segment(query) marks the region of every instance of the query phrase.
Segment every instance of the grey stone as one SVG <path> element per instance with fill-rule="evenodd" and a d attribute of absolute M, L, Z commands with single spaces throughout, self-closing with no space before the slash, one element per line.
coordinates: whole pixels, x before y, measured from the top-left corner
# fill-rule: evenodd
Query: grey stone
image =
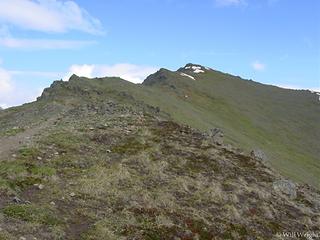
<path fill-rule="evenodd" d="M 296 186 L 294 183 L 288 180 L 278 180 L 273 183 L 273 187 L 276 192 L 279 192 L 286 195 L 291 199 L 295 199 L 297 197 Z"/>
<path fill-rule="evenodd" d="M 22 203 L 23 201 L 19 198 L 16 196 L 13 198 L 13 202 L 18 203 Z"/>
<path fill-rule="evenodd" d="M 211 137 L 214 143 L 219 144 L 217 145 L 222 145 L 223 143 L 223 139 L 224 135 L 222 130 L 218 128 L 213 128 L 215 129 L 210 129 L 209 132 L 209 137 Z"/>
<path fill-rule="evenodd" d="M 251 157 L 259 160 L 265 161 L 267 160 L 267 156 L 266 155 L 262 150 L 258 149 L 254 150 L 252 150 L 250 154 Z"/>

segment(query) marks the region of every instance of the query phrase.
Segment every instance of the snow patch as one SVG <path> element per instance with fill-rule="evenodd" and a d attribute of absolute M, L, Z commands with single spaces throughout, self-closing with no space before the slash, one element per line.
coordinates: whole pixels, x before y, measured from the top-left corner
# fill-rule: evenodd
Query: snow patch
<path fill-rule="evenodd" d="M 185 69 L 188 69 L 186 70 L 191 69 L 192 69 L 194 73 L 204 73 L 204 69 L 203 71 L 201 66 L 186 66 Z"/>
<path fill-rule="evenodd" d="M 200 69 L 196 69 L 192 72 L 197 73 L 204 73 L 204 71 Z"/>
<path fill-rule="evenodd" d="M 319 102 L 320 100 L 320 92 L 316 92 L 316 91 L 309 90 L 312 94 L 316 94 L 318 97 Z"/>
<path fill-rule="evenodd" d="M 194 80 L 196 79 L 194 77 L 184 73 L 180 73 L 181 77 L 182 76 L 188 77 Z"/>

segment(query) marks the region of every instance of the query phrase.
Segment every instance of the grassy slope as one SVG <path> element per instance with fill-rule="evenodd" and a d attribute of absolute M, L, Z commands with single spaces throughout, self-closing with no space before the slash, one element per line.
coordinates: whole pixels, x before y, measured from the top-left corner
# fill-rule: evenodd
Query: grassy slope
<path fill-rule="evenodd" d="M 144 111 L 144 104 L 136 104 L 128 95 L 120 94 L 114 88 L 122 86 L 138 93 L 139 87 L 114 79 L 98 82 L 82 79 L 82 81 L 65 83 L 57 88 L 53 97 L 47 92 L 40 101 L 0 113 L 0 120 L 5 117 L 26 130 L 30 126 L 30 120 L 39 121 L 33 124 L 42 125 L 42 131 L 33 136 L 30 144 L 12 151 L 6 159 L 0 155 L 0 239 L 45 239 L 52 240 L 69 239 L 100 240 L 137 239 L 141 240 L 194 239 L 272 239 L 277 232 L 288 231 L 310 232 L 319 230 L 318 192 L 311 188 L 297 185 L 297 196 L 294 200 L 273 188 L 273 184 L 281 178 L 262 163 L 236 150 L 217 145 L 207 136 L 196 130 L 170 121 L 159 121 L 159 115 Z M 87 89 L 92 88 L 89 95 L 76 89 L 80 85 Z M 52 106 L 58 106 L 55 114 L 50 110 Z M 19 197 L 19 201 L 13 202 L 14 197 Z M 113 85 L 112 92 L 107 84 Z M 34 118 L 40 114 L 43 118 Z M 9 138 L 5 135 L 0 140 Z M 22 133 L 18 133 L 13 137 L 17 137 Z"/>
<path fill-rule="evenodd" d="M 97 99 L 104 95 L 126 103 L 132 102 L 131 96 L 152 106 L 158 106 L 161 110 L 170 114 L 173 119 L 199 129 L 206 130 L 215 127 L 221 128 L 225 131 L 226 141 L 236 145 L 248 151 L 254 149 L 263 149 L 270 160 L 271 165 L 287 176 L 299 181 L 308 183 L 319 188 L 320 163 L 319 158 L 320 150 L 317 144 L 320 138 L 320 129 L 317 125 L 320 121 L 320 105 L 315 94 L 305 91 L 287 90 L 246 80 L 216 71 L 209 71 L 199 74 L 187 73 L 196 77 L 196 82 L 177 73 L 162 69 L 159 75 L 164 76 L 161 80 L 157 79 L 159 73 L 154 76 L 156 81 L 152 84 L 135 85 L 119 78 L 104 78 L 94 81 L 84 78 L 71 80 L 68 84 L 75 92 L 82 88 L 82 102 Z M 60 95 L 72 94 L 68 89 L 58 86 Z M 85 95 L 86 91 L 96 89 L 96 94 Z M 55 96 L 57 109 L 59 106 L 59 96 Z M 79 99 L 70 97 L 68 101 L 79 101 Z"/>
<path fill-rule="evenodd" d="M 208 71 L 202 74 L 192 74 L 197 78 L 197 82 L 177 74 L 179 73 L 162 70 L 167 78 L 158 84 L 139 86 L 132 86 L 128 89 L 137 99 L 141 99 L 150 104 L 159 107 L 164 111 L 170 113 L 172 118 L 202 130 L 207 130 L 214 127 L 221 127 L 226 133 L 226 141 L 237 145 L 247 150 L 257 149 L 263 149 L 270 160 L 271 165 L 287 176 L 299 181 L 311 184 L 319 188 L 320 162 L 320 150 L 318 144 L 320 137 L 320 129 L 317 125 L 320 121 L 320 105 L 316 95 L 306 91 L 289 90 L 257 83 L 215 71 Z"/>

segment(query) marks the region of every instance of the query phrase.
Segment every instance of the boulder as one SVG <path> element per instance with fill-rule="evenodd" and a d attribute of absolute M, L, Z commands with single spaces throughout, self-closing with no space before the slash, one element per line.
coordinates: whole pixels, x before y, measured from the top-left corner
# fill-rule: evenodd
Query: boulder
<path fill-rule="evenodd" d="M 267 159 L 266 155 L 262 150 L 258 149 L 254 150 L 252 150 L 250 154 L 251 157 L 259 160 L 266 161 Z"/>
<path fill-rule="evenodd" d="M 212 138 L 213 142 L 219 145 L 222 145 L 223 143 L 223 139 L 224 135 L 222 130 L 218 128 L 213 128 L 215 129 L 210 129 L 209 132 L 209 136 Z"/>
<path fill-rule="evenodd" d="M 288 180 L 278 180 L 273 183 L 273 188 L 276 192 L 281 193 L 288 196 L 291 199 L 295 199 L 297 196 L 296 188 L 296 184 Z"/>

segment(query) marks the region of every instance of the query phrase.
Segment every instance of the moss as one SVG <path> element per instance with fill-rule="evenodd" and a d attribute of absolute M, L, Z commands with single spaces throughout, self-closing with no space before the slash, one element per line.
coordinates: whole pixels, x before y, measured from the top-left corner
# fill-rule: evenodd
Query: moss
<path fill-rule="evenodd" d="M 202 221 L 194 219 L 187 219 L 185 222 L 186 224 L 193 234 L 197 234 L 201 237 L 199 238 L 205 240 L 213 239 L 214 237 L 208 230 L 208 226 Z"/>
<path fill-rule="evenodd" d="M 26 168 L 21 162 L 15 161 L 12 161 L 8 162 L 0 162 L 0 176 L 12 176 L 23 175 L 27 173 L 27 169 Z"/>
<path fill-rule="evenodd" d="M 37 156 L 41 155 L 40 154 L 40 152 L 37 148 L 33 147 L 26 147 L 24 148 L 23 148 L 18 151 L 19 155 L 19 158 L 26 160 L 33 160 L 31 159 L 35 160 Z"/>
<path fill-rule="evenodd" d="M 38 223 L 51 226 L 61 224 L 61 221 L 58 219 L 53 210 L 46 207 L 37 206 L 33 205 L 21 204 L 23 205 L 11 205 L 7 206 L 2 210 L 4 214 L 8 217 L 16 219 L 19 219 L 27 222 Z"/>
<path fill-rule="evenodd" d="M 271 221 L 266 224 L 268 229 L 273 233 L 276 234 L 274 233 L 280 232 L 282 228 L 280 224 L 276 222 L 272 221 Z"/>
<path fill-rule="evenodd" d="M 132 137 L 133 138 L 128 138 L 123 144 L 116 146 L 113 149 L 112 147 L 112 152 L 122 154 L 136 154 L 149 148 L 150 148 L 150 145 L 139 142 L 136 138 Z"/>
<path fill-rule="evenodd" d="M 85 145 L 87 141 L 84 137 L 77 136 L 76 134 L 66 131 L 62 131 L 64 132 L 52 132 L 47 138 L 43 140 L 43 143 L 47 145 L 53 145 L 63 152 L 78 152 L 82 145 Z"/>
<path fill-rule="evenodd" d="M 237 224 L 231 224 L 231 231 L 237 232 L 239 235 L 243 237 L 243 236 L 247 236 L 248 234 L 248 232 L 245 226 Z"/>
<path fill-rule="evenodd" d="M 56 174 L 56 169 L 52 168 L 53 167 L 43 166 L 35 166 L 31 168 L 30 171 L 33 175 L 40 176 L 52 176 Z"/>
<path fill-rule="evenodd" d="M 1 232 L 0 230 L 0 240 L 12 240 L 16 239 L 16 238 L 6 231 L 2 230 Z"/>
<path fill-rule="evenodd" d="M 0 136 L 13 136 L 17 135 L 17 134 L 25 131 L 25 129 L 21 127 L 16 127 L 9 129 L 0 134 Z"/>
<path fill-rule="evenodd" d="M 56 174 L 56 170 L 52 167 L 41 165 L 37 165 L 28 161 L 22 160 L 16 160 L 14 161 L 0 162 L 0 188 L 5 189 L 9 188 L 13 190 L 23 189 L 36 183 L 42 182 L 45 178 Z M 24 156 L 30 156 L 29 152 Z"/>
<path fill-rule="evenodd" d="M 6 180 L 0 177 L 0 191 L 3 190 L 7 191 L 8 190 L 10 189 L 10 183 Z"/>

